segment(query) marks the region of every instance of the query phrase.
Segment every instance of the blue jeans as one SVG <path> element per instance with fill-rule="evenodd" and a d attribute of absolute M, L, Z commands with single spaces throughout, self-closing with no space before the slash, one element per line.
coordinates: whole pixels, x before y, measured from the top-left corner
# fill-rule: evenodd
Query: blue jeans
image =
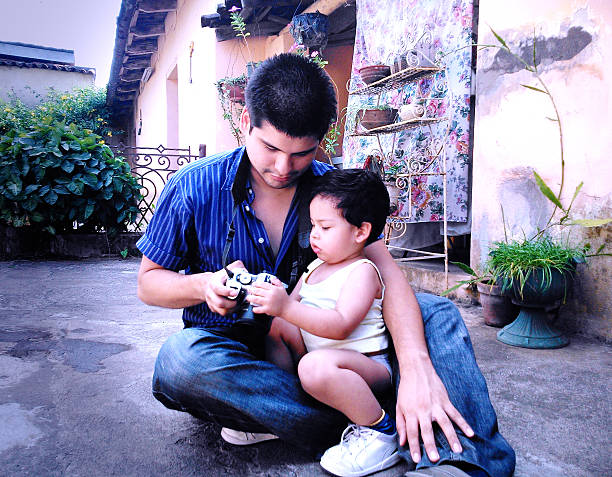
<path fill-rule="evenodd" d="M 187 412 L 199 418 L 235 429 L 253 432 L 270 432 L 291 443 L 315 452 L 337 443 L 342 430 L 347 424 L 347 418 L 337 411 L 313 399 L 302 390 L 298 378 L 270 363 L 257 358 L 249 346 L 214 330 L 187 328 L 169 338 L 158 353 L 153 380 L 153 395 L 168 408 Z M 427 294 L 417 294 L 425 326 L 425 334 L 432 362 L 454 405 L 473 428 L 475 435 L 471 440 L 456 429 L 464 451 L 458 455 L 451 450 L 441 430 L 434 425 L 437 445 L 441 460 L 436 464 L 452 461 L 463 461 L 480 467 L 494 477 L 512 476 L 515 464 L 515 453 L 498 431 L 496 414 L 490 402 L 486 383 L 476 363 L 469 335 L 457 308 L 447 299 Z M 433 466 L 422 449 L 423 457 L 418 467 Z M 400 451 L 407 461 L 411 462 L 409 450 L 405 448 Z M 396 370 L 393 378 L 397 385 L 399 376 Z"/>

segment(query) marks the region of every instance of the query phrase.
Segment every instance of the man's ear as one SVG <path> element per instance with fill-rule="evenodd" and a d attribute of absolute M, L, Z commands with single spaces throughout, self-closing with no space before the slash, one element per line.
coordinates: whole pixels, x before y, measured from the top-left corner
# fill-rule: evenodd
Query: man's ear
<path fill-rule="evenodd" d="M 357 242 L 358 243 L 366 242 L 370 235 L 372 228 L 372 224 L 369 222 L 362 222 L 361 226 L 357 228 L 355 238 Z"/>
<path fill-rule="evenodd" d="M 240 116 L 240 129 L 243 135 L 247 136 L 250 131 L 251 125 L 250 115 L 246 107 L 244 107 Z"/>

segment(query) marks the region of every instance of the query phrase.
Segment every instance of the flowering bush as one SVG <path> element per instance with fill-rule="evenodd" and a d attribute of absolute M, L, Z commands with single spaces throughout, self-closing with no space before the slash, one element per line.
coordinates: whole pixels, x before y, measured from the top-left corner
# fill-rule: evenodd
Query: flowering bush
<path fill-rule="evenodd" d="M 75 88 L 72 93 L 62 93 L 51 89 L 44 100 L 36 106 L 28 107 L 20 100 L 13 96 L 8 102 L 0 100 L 0 135 L 4 135 L 9 130 L 14 128 L 26 129 L 33 125 L 42 123 L 44 120 L 59 121 L 69 124 L 73 123 L 81 128 L 89 130 L 93 133 L 105 138 L 121 132 L 110 128 L 110 110 L 106 105 L 106 90 L 102 88 Z"/>

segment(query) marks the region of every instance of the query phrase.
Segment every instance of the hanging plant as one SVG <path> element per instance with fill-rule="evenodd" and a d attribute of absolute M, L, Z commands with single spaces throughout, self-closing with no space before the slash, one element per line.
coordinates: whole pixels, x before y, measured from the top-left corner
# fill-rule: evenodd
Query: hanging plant
<path fill-rule="evenodd" d="M 290 32 L 297 44 L 308 48 L 312 48 L 320 51 L 327 45 L 329 22 L 327 15 L 322 14 L 318 11 L 315 13 L 304 13 L 294 16 L 290 24 Z"/>

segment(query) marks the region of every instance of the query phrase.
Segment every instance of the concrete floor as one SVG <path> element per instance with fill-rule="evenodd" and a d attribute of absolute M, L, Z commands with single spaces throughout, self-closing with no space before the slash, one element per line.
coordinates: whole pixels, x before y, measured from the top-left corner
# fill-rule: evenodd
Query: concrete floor
<path fill-rule="evenodd" d="M 156 352 L 166 337 L 181 327 L 180 312 L 148 307 L 137 301 L 135 287 L 139 260 L 94 259 L 82 261 L 0 262 L 0 474 L 10 476 L 32 475 L 43 476 L 151 476 L 155 475 L 190 476 L 327 476 L 311 458 L 277 441 L 246 448 L 235 448 L 220 440 L 217 426 L 200 422 L 190 416 L 166 409 L 150 395 L 150 380 Z M 612 476 L 611 346 L 573 335 L 569 348 L 537 351 L 510 347 L 495 341 L 496 329 L 483 326 L 479 307 L 462 307 L 462 313 L 471 333 L 479 364 L 488 380 L 492 401 L 498 413 L 501 431 L 517 451 L 517 476 Z M 401 476 L 408 466 L 402 465 L 377 475 Z"/>

